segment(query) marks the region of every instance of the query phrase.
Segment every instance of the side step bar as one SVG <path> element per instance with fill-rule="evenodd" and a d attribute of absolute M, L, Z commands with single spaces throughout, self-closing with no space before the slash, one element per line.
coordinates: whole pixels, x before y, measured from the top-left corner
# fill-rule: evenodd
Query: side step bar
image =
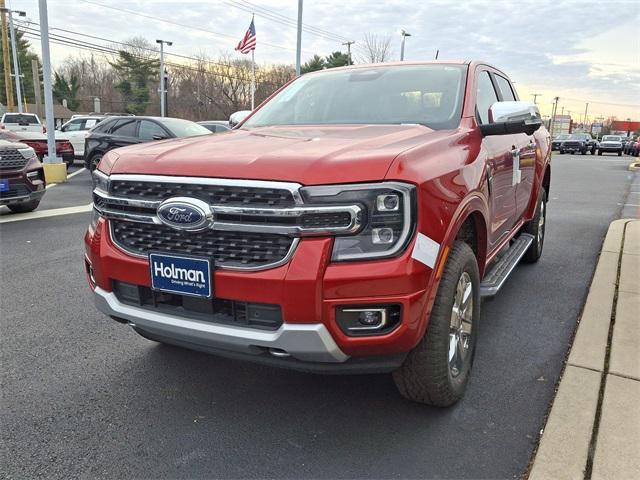
<path fill-rule="evenodd" d="M 480 293 L 481 297 L 491 297 L 496 295 L 534 240 L 533 236 L 529 234 L 521 233 L 514 241 L 507 251 L 491 268 L 485 275 L 480 286 Z"/>

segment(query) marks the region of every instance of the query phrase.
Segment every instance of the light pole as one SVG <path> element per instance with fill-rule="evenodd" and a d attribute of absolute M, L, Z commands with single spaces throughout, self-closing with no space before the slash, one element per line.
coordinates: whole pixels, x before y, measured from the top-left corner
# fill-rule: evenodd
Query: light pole
<path fill-rule="evenodd" d="M 401 49 L 400 60 L 402 61 L 404 60 L 405 42 L 406 37 L 410 36 L 412 35 L 404 30 L 401 30 L 402 41 L 401 42 Z"/>
<path fill-rule="evenodd" d="M 26 16 L 26 12 L 22 11 L 12 10 L 6 8 L 2 8 L 1 11 L 8 14 L 12 49 L 14 72 L 14 76 L 17 99 L 18 110 L 19 114 L 23 112 L 20 74 L 18 61 L 15 30 L 13 20 L 13 13 L 14 13 L 21 17 Z"/>
<path fill-rule="evenodd" d="M 302 33 L 302 26 L 303 4 L 303 0 L 298 0 L 297 32 L 296 47 L 296 77 L 299 77 L 301 73 L 301 55 Z"/>
<path fill-rule="evenodd" d="M 157 39 L 156 43 L 160 44 L 160 90 L 159 88 L 160 97 L 161 117 L 164 117 L 166 108 L 165 102 L 166 98 L 165 99 L 166 89 L 165 82 L 164 59 L 164 45 L 171 46 L 173 42 Z"/>
<path fill-rule="evenodd" d="M 530 94 L 533 96 L 534 104 L 537 104 L 537 97 L 542 95 L 538 93 L 533 93 L 535 94 Z"/>

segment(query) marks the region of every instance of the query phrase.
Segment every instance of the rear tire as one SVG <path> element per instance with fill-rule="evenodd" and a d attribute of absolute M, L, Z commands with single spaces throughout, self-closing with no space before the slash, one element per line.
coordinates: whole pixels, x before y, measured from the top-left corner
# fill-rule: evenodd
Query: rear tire
<path fill-rule="evenodd" d="M 475 352 L 480 314 L 480 281 L 477 260 L 469 245 L 457 240 L 450 251 L 438 289 L 425 334 L 416 347 L 409 353 L 401 367 L 392 374 L 397 388 L 402 396 L 412 401 L 439 407 L 446 407 L 452 405 L 461 399 L 464 393 L 469 379 Z"/>
<path fill-rule="evenodd" d="M 7 205 L 10 210 L 14 213 L 24 213 L 33 211 L 39 206 L 40 200 L 34 200 L 17 204 L 13 204 Z"/>
<path fill-rule="evenodd" d="M 546 228 L 546 205 L 547 197 L 545 189 L 541 188 L 535 213 L 533 218 L 524 225 L 522 229 L 523 233 L 531 234 L 534 238 L 532 243 L 523 257 L 522 260 L 527 263 L 534 263 L 538 261 L 541 256 L 544 244 L 544 240 Z"/>

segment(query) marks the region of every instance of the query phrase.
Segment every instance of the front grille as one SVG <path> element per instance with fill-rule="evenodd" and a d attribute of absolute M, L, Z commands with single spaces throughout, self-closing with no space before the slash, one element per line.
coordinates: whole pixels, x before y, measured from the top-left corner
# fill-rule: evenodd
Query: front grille
<path fill-rule="evenodd" d="M 31 192 L 25 184 L 18 184 L 10 182 L 10 190 L 0 192 L 0 198 L 4 199 L 7 198 L 11 198 L 25 196 L 29 195 Z"/>
<path fill-rule="evenodd" d="M 311 213 L 302 215 L 301 220 L 301 225 L 306 228 L 328 228 L 349 226 L 351 223 L 351 216 L 349 212 L 343 212 Z"/>
<path fill-rule="evenodd" d="M 28 160 L 16 149 L 5 149 L 0 151 L 0 170 L 11 170 L 22 169 L 26 165 Z"/>
<path fill-rule="evenodd" d="M 284 260 L 293 246 L 294 239 L 283 235 L 259 233 L 215 231 L 211 230 L 195 233 L 175 230 L 167 226 L 115 220 L 110 220 L 113 241 L 121 248 L 132 253 L 145 256 L 151 251 L 156 251 L 187 254 L 215 259 L 216 266 L 242 268 L 265 268 Z"/>
<path fill-rule="evenodd" d="M 150 287 L 136 285 L 118 281 L 113 281 L 113 291 L 120 302 L 127 304 L 141 307 L 147 310 L 153 310 L 181 316 L 207 322 L 268 330 L 277 330 L 282 324 L 282 313 L 279 305 L 244 302 L 218 298 L 209 299 L 192 297 L 184 295 L 153 291 Z"/>
<path fill-rule="evenodd" d="M 578 142 L 564 142 L 563 146 L 565 147 L 578 148 L 582 146 L 582 144 Z"/>
<path fill-rule="evenodd" d="M 242 206 L 271 207 L 285 207 L 294 206 L 295 202 L 292 194 L 289 190 L 272 188 L 216 185 L 185 183 L 113 180 L 110 185 L 110 194 L 118 197 L 156 201 L 161 201 L 174 196 L 199 198 L 213 205 Z"/>

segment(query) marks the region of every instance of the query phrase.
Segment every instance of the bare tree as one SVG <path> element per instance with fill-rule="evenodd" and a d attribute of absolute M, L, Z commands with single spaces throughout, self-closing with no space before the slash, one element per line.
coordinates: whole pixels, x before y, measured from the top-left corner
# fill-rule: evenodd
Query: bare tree
<path fill-rule="evenodd" d="M 382 36 L 375 34 L 367 33 L 359 44 L 357 59 L 359 63 L 378 63 L 388 61 L 390 58 L 392 53 L 391 48 L 391 36 Z"/>

